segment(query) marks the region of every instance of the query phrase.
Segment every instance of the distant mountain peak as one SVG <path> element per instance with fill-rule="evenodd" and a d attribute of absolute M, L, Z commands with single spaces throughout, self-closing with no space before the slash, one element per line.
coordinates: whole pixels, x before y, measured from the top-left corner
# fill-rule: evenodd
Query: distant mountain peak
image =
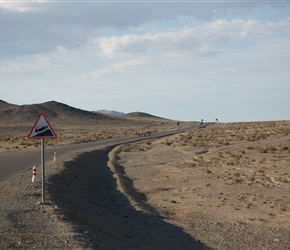
<path fill-rule="evenodd" d="M 145 118 L 153 118 L 162 119 L 166 119 L 164 118 L 163 118 L 156 116 L 146 113 L 142 112 L 137 112 L 137 111 L 135 112 L 128 113 L 124 116 L 128 117 L 132 117 Z"/>
<path fill-rule="evenodd" d="M 110 115 L 115 116 L 121 116 L 125 115 L 125 113 L 112 110 L 101 109 L 103 110 L 99 110 L 95 111 L 97 112 Z"/>

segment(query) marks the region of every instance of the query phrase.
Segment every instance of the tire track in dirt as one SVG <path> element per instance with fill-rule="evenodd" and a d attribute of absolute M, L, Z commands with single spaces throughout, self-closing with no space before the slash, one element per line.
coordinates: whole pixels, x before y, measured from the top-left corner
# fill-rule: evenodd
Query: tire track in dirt
<path fill-rule="evenodd" d="M 145 195 L 141 193 L 138 192 L 134 187 L 133 181 L 127 176 L 124 167 L 118 164 L 118 160 L 119 160 L 118 154 L 121 152 L 124 145 L 122 145 L 114 148 L 108 155 L 109 159 L 108 162 L 108 166 L 114 174 L 113 175 L 114 178 L 116 178 L 117 189 L 125 195 L 133 206 L 134 206 L 137 211 L 142 211 L 149 214 L 158 215 L 158 213 L 154 208 L 147 204 L 147 199 Z"/>

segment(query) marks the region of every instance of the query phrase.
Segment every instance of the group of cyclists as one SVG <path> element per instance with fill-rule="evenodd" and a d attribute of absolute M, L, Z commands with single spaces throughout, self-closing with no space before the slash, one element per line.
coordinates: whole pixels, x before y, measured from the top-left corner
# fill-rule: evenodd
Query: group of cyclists
<path fill-rule="evenodd" d="M 141 131 L 136 133 L 138 136 L 139 137 L 144 137 L 142 136 L 146 137 L 144 136 L 150 136 L 152 132 L 151 131 L 147 131 L 145 132 Z"/>

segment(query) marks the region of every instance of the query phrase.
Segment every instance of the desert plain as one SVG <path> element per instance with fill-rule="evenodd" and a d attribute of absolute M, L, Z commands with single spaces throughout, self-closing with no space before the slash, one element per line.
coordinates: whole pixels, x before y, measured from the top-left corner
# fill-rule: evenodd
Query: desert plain
<path fill-rule="evenodd" d="M 51 159 L 47 159 L 47 203 L 41 204 L 41 183 L 31 183 L 31 170 L 26 170 L 19 176 L 0 188 L 0 249 L 7 249 L 250 249 L 290 249 L 290 153 L 290 121 L 270 121 L 266 122 L 213 123 L 203 128 L 197 128 L 158 139 L 147 136 L 146 140 L 134 143 L 126 143 L 119 146 L 59 156 L 56 162 Z M 111 118 L 92 120 L 88 123 L 82 118 L 81 124 L 67 123 L 65 119 L 60 121 L 51 116 L 56 125 L 54 129 L 58 135 L 58 139 L 45 142 L 47 147 L 70 143 L 103 140 L 116 137 L 136 135 L 137 131 L 167 131 L 176 129 L 176 121 L 153 117 L 139 113 L 135 113 L 125 119 Z M 8 151 L 30 150 L 34 148 L 40 148 L 39 141 L 28 140 L 27 135 L 31 127 L 28 120 L 25 124 L 1 124 L 0 142 L 1 141 L 0 153 L 4 154 Z M 181 127 L 189 126 L 198 122 L 180 122 Z"/>

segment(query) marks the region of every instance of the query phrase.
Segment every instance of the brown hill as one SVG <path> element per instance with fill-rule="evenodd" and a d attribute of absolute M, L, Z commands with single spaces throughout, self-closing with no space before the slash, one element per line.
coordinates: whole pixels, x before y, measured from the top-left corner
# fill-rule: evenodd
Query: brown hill
<path fill-rule="evenodd" d="M 154 122 L 168 120 L 163 118 L 151 115 L 146 113 L 138 112 L 129 113 L 121 117 L 114 116 L 97 112 L 92 112 L 72 107 L 68 105 L 54 101 L 45 102 L 45 103 L 25 105 L 18 105 L 10 104 L 0 99 L 0 125 L 24 125 L 33 124 L 38 117 L 40 113 L 44 113 L 48 120 L 54 124 L 59 125 L 88 125 L 97 123 L 101 122 L 102 123 L 118 124 L 127 123 L 129 121 L 134 123 L 150 121 Z"/>
<path fill-rule="evenodd" d="M 0 100 L 0 109 L 13 107 L 16 106 L 18 105 L 10 104 L 2 100 Z"/>
<path fill-rule="evenodd" d="M 48 120 L 58 124 L 62 123 L 69 124 L 76 124 L 91 121 L 109 120 L 118 119 L 107 115 L 94 112 L 91 112 L 75 108 L 59 102 L 52 101 L 39 104 L 23 105 L 18 105 L 10 104 L 4 101 L 0 101 L 0 124 L 3 125 L 14 124 L 12 125 L 21 124 L 26 124 L 35 122 L 40 113 L 44 113 Z"/>

